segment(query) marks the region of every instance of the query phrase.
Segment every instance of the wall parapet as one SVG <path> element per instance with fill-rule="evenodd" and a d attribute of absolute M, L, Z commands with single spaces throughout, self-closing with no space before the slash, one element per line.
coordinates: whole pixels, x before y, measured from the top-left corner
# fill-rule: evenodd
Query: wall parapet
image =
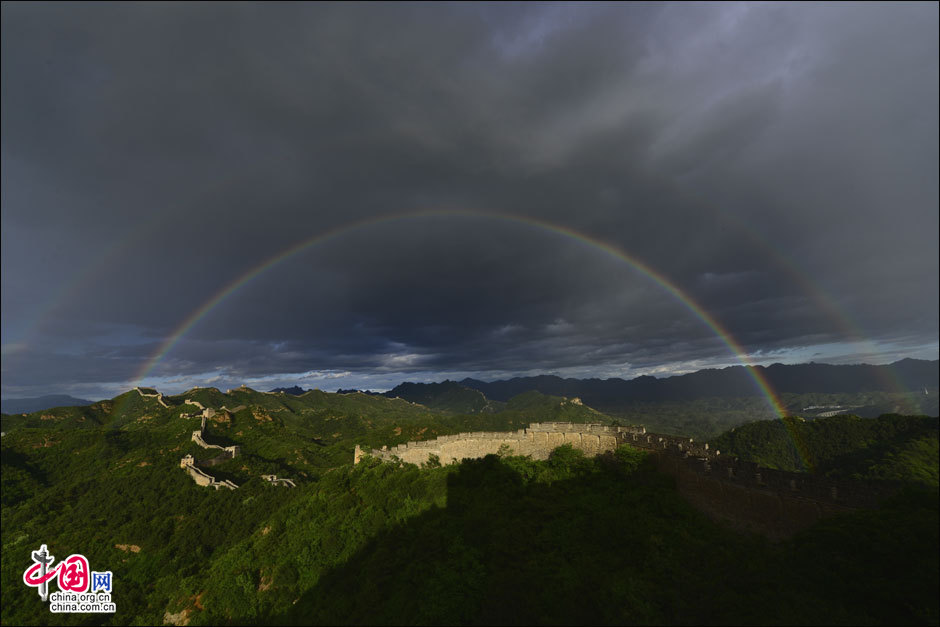
<path fill-rule="evenodd" d="M 421 464 L 426 463 L 432 454 L 445 464 L 458 462 L 462 459 L 479 457 L 498 452 L 505 446 L 512 450 L 514 454 L 530 455 L 538 459 L 545 459 L 554 448 L 567 442 L 591 455 L 611 451 L 629 436 L 646 433 L 645 428 L 562 422 L 531 423 L 528 428 L 505 432 L 466 432 L 440 436 L 434 439 L 421 441 L 412 441 L 380 449 L 372 449 L 369 454 L 384 461 L 392 461 L 395 457 L 411 463 Z M 366 452 L 357 446 L 353 462 L 358 461 Z"/>
<path fill-rule="evenodd" d="M 206 487 L 211 487 L 217 490 L 223 487 L 232 490 L 239 487 L 230 480 L 224 480 L 220 481 L 215 478 L 194 465 L 192 455 L 187 455 L 180 460 L 181 468 L 185 469 L 188 473 L 198 485 Z"/>
<path fill-rule="evenodd" d="M 457 463 L 465 458 L 477 458 L 500 452 L 504 446 L 517 455 L 529 455 L 536 459 L 546 459 L 554 448 L 567 443 L 591 456 L 612 451 L 623 443 L 651 452 L 660 470 L 676 477 L 680 492 L 695 506 L 713 518 L 734 522 L 773 538 L 786 537 L 825 516 L 837 513 L 877 507 L 878 503 L 901 489 L 898 482 L 837 479 L 819 475 L 770 469 L 726 455 L 704 442 L 697 442 L 693 438 L 648 432 L 642 425 L 629 427 L 561 422 L 531 423 L 528 428 L 509 432 L 469 432 L 440 436 L 434 439 L 371 450 L 370 456 L 385 461 L 398 460 L 419 465 L 426 464 L 433 454 L 443 464 Z M 367 452 L 357 445 L 354 454 L 354 463 L 358 463 Z"/>
<path fill-rule="evenodd" d="M 139 393 L 141 397 L 146 398 L 155 398 L 160 405 L 165 408 L 169 408 L 169 405 L 164 401 L 163 394 L 158 391 L 154 390 L 154 393 L 146 393 L 139 387 L 135 387 L 135 390 Z"/>
<path fill-rule="evenodd" d="M 223 452 L 217 457 L 201 462 L 204 466 L 211 466 L 236 457 L 241 453 L 240 445 L 224 446 L 209 444 L 204 439 L 204 434 L 207 424 L 207 419 L 214 417 L 218 413 L 215 409 L 204 407 L 201 403 L 188 399 L 184 399 L 184 403 L 190 404 L 202 409 L 200 428 L 192 432 L 191 440 L 199 446 L 206 449 L 216 449 Z M 229 480 L 219 481 L 196 466 L 192 454 L 188 454 L 180 460 L 180 467 L 186 470 L 197 484 L 218 489 L 223 488 L 236 489 L 240 486 Z M 291 479 L 279 479 L 275 477 L 268 480 L 275 484 L 297 487 Z M 181 414 L 181 417 L 188 418 L 196 417 L 196 414 Z M 222 411 L 230 411 L 223 406 Z"/>
<path fill-rule="evenodd" d="M 290 487 L 296 487 L 296 485 L 291 479 L 283 478 L 279 478 L 275 475 L 261 475 L 262 479 L 274 485 L 282 485 Z"/>

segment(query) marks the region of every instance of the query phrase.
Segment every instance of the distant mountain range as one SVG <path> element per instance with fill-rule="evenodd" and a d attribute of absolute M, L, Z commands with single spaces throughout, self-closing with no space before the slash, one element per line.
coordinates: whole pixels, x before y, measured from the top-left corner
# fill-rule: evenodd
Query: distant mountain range
<path fill-rule="evenodd" d="M 282 387 L 274 388 L 268 392 L 277 393 L 281 392 L 295 396 L 299 396 L 303 394 L 307 391 L 298 386 L 291 387 Z"/>
<path fill-rule="evenodd" d="M 399 398 L 440 410 L 462 413 L 475 413 L 499 411 L 507 400 L 532 390 L 555 397 L 580 398 L 586 405 L 603 410 L 612 410 L 633 403 L 673 401 L 682 402 L 710 398 L 752 397 L 760 395 L 753 378 L 742 365 L 720 369 L 710 369 L 661 379 L 645 375 L 631 380 L 615 379 L 575 379 L 546 375 L 488 382 L 467 378 L 458 382 L 447 380 L 437 383 L 403 383 L 382 395 L 391 398 Z M 920 391 L 925 388 L 936 390 L 940 376 L 940 361 L 905 359 L 889 365 L 835 365 L 814 363 L 793 365 L 776 364 L 757 368 L 776 393 L 811 394 L 850 394 L 876 392 Z M 338 390 L 343 394 L 358 390 Z M 875 415 L 886 410 L 877 408 Z"/>
<path fill-rule="evenodd" d="M 34 534 L 2 554 L 3 592 L 0 625 L 33 624 L 39 603 L 19 580 L 31 549 L 46 541 L 58 555 L 67 555 L 74 538 L 91 538 L 115 559 L 101 562 L 130 593 L 120 598 L 121 623 L 217 623 L 254 624 L 437 623 L 533 624 L 812 623 L 831 616 L 850 624 L 930 624 L 937 614 L 937 419 L 889 415 L 876 420 L 848 417 L 758 422 L 746 407 L 710 421 L 708 402 L 688 408 L 689 423 L 675 419 L 675 407 L 644 407 L 629 418 L 603 415 L 578 400 L 528 391 L 501 403 L 452 381 L 433 384 L 405 384 L 383 395 L 308 391 L 300 395 L 264 393 L 242 386 L 224 392 L 209 386 L 157 397 L 144 388 L 86 406 L 67 406 L 2 416 L 2 529 Z M 843 514 L 778 545 L 761 542 L 714 524 L 681 499 L 695 491 L 718 512 L 751 510 L 772 524 L 788 506 L 812 519 L 813 500 L 794 497 L 750 498 L 728 508 L 726 496 L 750 494 L 750 467 L 711 492 L 703 474 L 683 484 L 658 472 L 654 457 L 629 448 L 599 459 L 567 447 L 540 461 L 497 454 L 440 470 L 429 456 L 424 468 L 366 460 L 353 468 L 354 453 L 461 433 L 519 431 L 535 421 L 643 425 L 652 433 L 684 435 L 721 451 L 721 455 L 788 471 L 813 466 L 827 474 L 802 478 L 786 492 L 826 484 L 846 496 L 858 485 L 844 478 L 906 482 L 905 494 L 875 510 Z M 239 487 L 217 493 L 192 479 L 202 475 L 178 465 L 188 457 L 194 466 Z M 199 405 L 220 410 L 204 425 L 189 418 Z M 182 586 L 178 556 L 194 556 Z M 239 446 L 234 460 L 206 446 Z M 291 479 L 296 488 L 271 486 L 270 475 Z M 39 404 L 74 403 L 73 397 L 48 397 Z M 469 458 L 490 449 L 467 444 Z M 386 396 L 399 394 L 421 400 L 422 404 Z"/>
<path fill-rule="evenodd" d="M 402 383 L 391 390 L 383 393 L 350 389 L 337 389 L 337 394 L 358 393 L 389 398 L 399 398 L 437 410 L 470 414 L 485 412 L 491 413 L 504 409 L 505 403 L 491 401 L 481 392 L 452 381 L 447 380 L 439 383 Z M 282 392 L 289 395 L 299 396 L 307 392 L 298 386 L 271 389 L 272 393 Z"/>
<path fill-rule="evenodd" d="M 556 396 L 579 397 L 589 406 L 602 407 L 629 401 L 681 401 L 712 397 L 737 397 L 758 395 L 754 379 L 744 366 L 734 366 L 721 369 L 709 369 L 661 379 L 649 376 L 643 376 L 630 380 L 616 379 L 573 379 L 547 375 L 489 382 L 468 378 L 458 382 L 462 386 L 480 391 L 489 399 L 502 401 L 530 390 Z M 916 391 L 926 388 L 937 388 L 940 377 L 940 361 L 905 359 L 889 365 L 835 365 L 814 363 L 793 365 L 774 364 L 768 367 L 756 366 L 777 393 L 838 393 Z"/>
<path fill-rule="evenodd" d="M 2 400 L 0 410 L 4 414 L 29 413 L 53 407 L 78 406 L 86 406 L 92 404 L 94 401 L 76 398 L 68 395 L 48 395 L 34 398 L 6 399 Z"/>
<path fill-rule="evenodd" d="M 536 391 L 546 395 L 582 399 L 585 404 L 601 409 L 634 402 L 681 401 L 720 397 L 750 397 L 758 394 L 753 377 L 742 365 L 727 368 L 699 370 L 693 373 L 663 378 L 643 376 L 630 380 L 618 379 L 575 379 L 546 375 L 488 382 L 470 378 L 436 383 L 403 383 L 384 393 L 365 392 L 369 394 L 402 399 L 440 410 L 464 413 L 481 413 L 499 411 L 502 403 L 525 392 Z M 936 389 L 940 383 L 940 361 L 905 359 L 889 365 L 835 365 L 814 363 L 791 365 L 776 364 L 756 367 L 777 393 L 814 393 L 837 394 L 842 393 L 916 391 Z M 6 414 L 28 413 L 54 407 L 91 405 L 93 401 L 62 395 L 48 395 L 38 398 L 2 399 L 2 412 Z M 270 391 L 298 396 L 308 391 L 298 386 L 276 388 Z M 351 393 L 359 390 L 348 389 L 337 393 Z"/>

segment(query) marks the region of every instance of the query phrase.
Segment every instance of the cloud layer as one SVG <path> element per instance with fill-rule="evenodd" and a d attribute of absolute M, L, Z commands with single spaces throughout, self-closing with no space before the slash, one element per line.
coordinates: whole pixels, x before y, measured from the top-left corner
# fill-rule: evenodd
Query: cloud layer
<path fill-rule="evenodd" d="M 3 394 L 10 397 L 57 391 L 104 393 L 132 382 L 175 330 L 227 285 L 302 241 L 340 231 L 254 277 L 199 320 L 149 373 L 153 380 L 288 381 L 314 373 L 349 373 L 323 380 L 335 386 L 461 373 L 480 377 L 539 372 L 628 376 L 735 362 L 727 345 L 663 286 L 603 249 L 525 222 L 540 221 L 599 240 L 662 274 L 731 333 L 755 360 L 885 360 L 899 356 L 938 357 L 938 10 L 936 5 L 473 5 L 2 5 L 2 282 Z M 435 216 L 390 218 L 414 211 L 443 212 Z"/>

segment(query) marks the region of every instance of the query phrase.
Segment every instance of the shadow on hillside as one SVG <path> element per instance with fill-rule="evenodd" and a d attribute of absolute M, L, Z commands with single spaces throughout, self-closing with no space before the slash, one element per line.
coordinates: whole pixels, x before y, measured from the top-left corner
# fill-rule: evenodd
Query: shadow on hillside
<path fill-rule="evenodd" d="M 0 466 L 2 466 L 2 475 L 0 479 L 2 486 L 2 494 L 0 494 L 0 501 L 4 507 L 12 506 L 31 497 L 34 490 L 47 487 L 49 483 L 47 474 L 42 468 L 30 462 L 29 458 L 23 454 L 11 448 L 4 447 L 0 459 Z"/>
<path fill-rule="evenodd" d="M 722 624 L 900 622 L 921 623 L 936 617 L 936 537 L 936 501 L 886 513 L 870 512 L 835 518 L 783 545 L 773 546 L 759 538 L 737 535 L 708 521 L 679 498 L 670 479 L 645 466 L 628 477 L 614 466 L 551 483 L 526 482 L 516 470 L 492 456 L 463 463 L 448 479 L 447 507 L 432 509 L 375 537 L 296 600 L 285 598 L 274 606 L 292 606 L 285 614 L 267 617 L 269 624 Z M 286 595 L 275 579 L 272 593 Z M 926 546 L 910 539 L 927 534 Z"/>
<path fill-rule="evenodd" d="M 588 477 L 525 485 L 522 476 L 493 457 L 465 463 L 448 478 L 447 508 L 435 508 L 373 538 L 345 563 L 325 575 L 317 586 L 302 596 L 287 615 L 272 619 L 272 623 L 305 624 L 500 624 L 617 622 L 618 608 L 611 608 L 603 580 L 625 560 L 649 561 L 653 555 L 619 555 L 611 551 L 608 535 L 617 522 L 602 512 L 618 501 L 610 478 Z M 663 503 L 666 510 L 675 503 Z"/>
<path fill-rule="evenodd" d="M 241 444 L 222 433 L 219 433 L 219 429 L 206 428 L 203 433 L 203 438 L 205 442 L 211 445 L 226 447 Z"/>
<path fill-rule="evenodd" d="M 526 483 L 517 471 L 492 456 L 466 462 L 448 478 L 447 507 L 432 509 L 373 538 L 343 564 L 324 575 L 317 586 L 303 594 L 285 615 L 268 617 L 271 624 L 564 624 L 683 623 L 717 620 L 705 599 L 726 598 L 726 603 L 737 604 L 739 593 L 726 587 L 731 580 L 745 590 L 755 578 L 749 575 L 754 566 L 723 549 L 729 535 L 692 510 L 677 496 L 670 479 L 647 467 L 626 478 L 614 467 L 551 483 Z M 763 541 L 748 538 L 737 540 L 754 559 L 771 549 Z M 690 570 L 684 567 L 690 558 L 709 564 L 707 569 Z"/>

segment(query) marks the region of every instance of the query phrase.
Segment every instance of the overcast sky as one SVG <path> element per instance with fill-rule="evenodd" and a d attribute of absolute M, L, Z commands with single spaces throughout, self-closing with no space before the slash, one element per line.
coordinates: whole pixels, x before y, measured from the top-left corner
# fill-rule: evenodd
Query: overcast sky
<path fill-rule="evenodd" d="M 388 388 L 403 380 L 486 379 L 541 373 L 586 377 L 661 375 L 740 363 L 728 345 L 667 288 L 585 237 L 619 250 L 664 277 L 728 331 L 755 363 L 819 361 L 887 363 L 903 357 L 938 358 L 938 4 L 913 4 L 414 4 L 2 4 L 2 394 L 8 398 L 59 392 L 94 398 L 114 395 L 143 378 L 168 393 L 196 385 Z M 148 371 L 147 365 L 180 326 L 226 286 L 296 244 L 329 233 L 333 235 L 269 267 L 206 312 Z"/>

